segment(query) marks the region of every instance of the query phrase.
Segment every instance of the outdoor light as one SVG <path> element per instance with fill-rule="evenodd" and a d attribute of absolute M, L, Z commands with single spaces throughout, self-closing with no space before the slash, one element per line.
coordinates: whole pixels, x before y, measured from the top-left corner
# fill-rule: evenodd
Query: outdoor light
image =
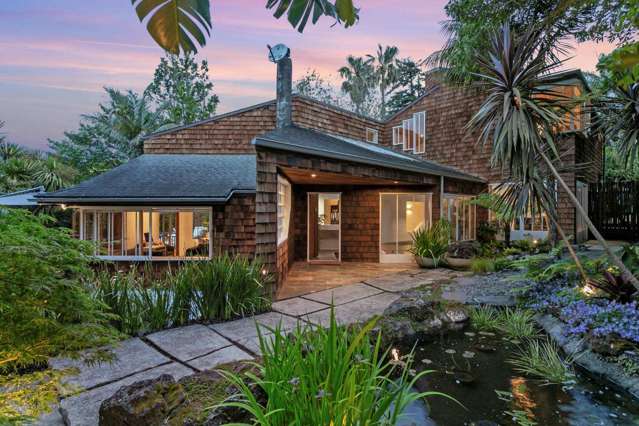
<path fill-rule="evenodd" d="M 399 182 L 398 181 L 394 181 L 394 184 L 398 184 Z"/>
<path fill-rule="evenodd" d="M 61 204 L 60 206 L 62 210 L 66 210 L 67 207 L 66 204 Z"/>
<path fill-rule="evenodd" d="M 531 242 L 535 245 L 538 243 L 538 240 L 535 239 Z"/>
<path fill-rule="evenodd" d="M 312 178 L 316 178 L 317 176 L 318 175 L 314 173 L 312 174 L 311 175 Z"/>
<path fill-rule="evenodd" d="M 266 275 L 267 275 L 268 272 L 266 268 L 263 268 L 261 272 L 263 273 L 261 274 L 265 276 Z"/>
<path fill-rule="evenodd" d="M 595 289 L 591 286 L 588 284 L 587 284 L 581 289 L 584 294 L 588 296 L 592 296 L 595 292 Z"/>

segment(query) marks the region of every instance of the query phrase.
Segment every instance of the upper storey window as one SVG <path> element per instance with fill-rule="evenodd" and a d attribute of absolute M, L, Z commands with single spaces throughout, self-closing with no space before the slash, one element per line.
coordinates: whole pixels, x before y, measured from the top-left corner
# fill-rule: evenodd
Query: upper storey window
<path fill-rule="evenodd" d="M 379 142 L 379 131 L 375 129 L 367 128 L 366 129 L 366 141 L 370 143 L 378 144 Z"/>
<path fill-rule="evenodd" d="M 392 128 L 392 141 L 393 145 L 402 145 L 403 151 L 411 151 L 416 154 L 420 154 L 425 153 L 426 137 L 426 111 L 421 111 L 413 114 L 411 118 L 403 120 L 401 125 Z"/>

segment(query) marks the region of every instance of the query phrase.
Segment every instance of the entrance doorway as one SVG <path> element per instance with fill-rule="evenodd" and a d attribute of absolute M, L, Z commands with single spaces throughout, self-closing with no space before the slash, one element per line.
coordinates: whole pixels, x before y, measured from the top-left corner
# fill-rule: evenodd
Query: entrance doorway
<path fill-rule="evenodd" d="M 310 262 L 323 263 L 339 263 L 341 260 L 341 193 L 308 193 L 308 202 L 307 259 Z"/>
<path fill-rule="evenodd" d="M 412 261 L 413 255 L 409 252 L 412 242 L 411 233 L 423 227 L 429 227 L 432 219 L 432 194 L 428 193 L 380 193 L 380 262 L 387 263 L 403 263 Z"/>

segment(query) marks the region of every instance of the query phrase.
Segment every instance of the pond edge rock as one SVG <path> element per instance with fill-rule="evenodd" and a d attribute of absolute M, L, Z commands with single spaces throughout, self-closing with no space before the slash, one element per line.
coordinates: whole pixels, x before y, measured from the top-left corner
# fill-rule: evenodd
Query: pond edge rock
<path fill-rule="evenodd" d="M 624 372 L 620 366 L 614 363 L 606 361 L 589 349 L 585 343 L 584 339 L 568 335 L 568 326 L 560 320 L 549 314 L 537 314 L 534 319 L 554 341 L 561 346 L 564 351 L 569 354 L 575 354 L 576 357 L 575 364 L 586 370 L 593 375 L 606 381 L 612 385 L 627 392 L 635 398 L 639 400 L 639 377 L 633 377 Z"/>

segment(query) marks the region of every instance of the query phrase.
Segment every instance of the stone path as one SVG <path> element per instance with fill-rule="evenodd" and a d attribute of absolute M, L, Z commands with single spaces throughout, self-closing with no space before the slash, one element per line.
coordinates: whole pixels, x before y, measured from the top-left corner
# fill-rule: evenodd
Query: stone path
<path fill-rule="evenodd" d="M 114 351 L 117 357 L 113 363 L 89 367 L 80 362 L 67 359 L 53 359 L 50 366 L 57 369 L 76 367 L 80 373 L 66 378 L 67 382 L 76 387 L 76 393 L 65 397 L 60 404 L 60 410 L 41 418 L 39 424 L 48 425 L 97 425 L 99 405 L 122 386 L 141 380 L 153 378 L 166 373 L 173 375 L 176 379 L 196 372 L 214 368 L 220 364 L 241 360 L 250 360 L 259 355 L 259 340 L 256 324 L 260 325 L 266 338 L 272 334 L 269 329 L 279 328 L 288 331 L 300 326 L 317 325 L 326 325 L 330 317 L 331 302 L 334 306 L 336 319 L 341 325 L 364 321 L 381 313 L 400 296 L 400 292 L 413 288 L 459 277 L 460 273 L 444 270 L 434 270 L 428 271 L 413 270 L 371 279 L 358 283 L 282 300 L 274 303 L 272 312 L 224 323 L 206 325 L 198 324 L 156 332 L 141 338 L 132 338 L 121 343 Z"/>

